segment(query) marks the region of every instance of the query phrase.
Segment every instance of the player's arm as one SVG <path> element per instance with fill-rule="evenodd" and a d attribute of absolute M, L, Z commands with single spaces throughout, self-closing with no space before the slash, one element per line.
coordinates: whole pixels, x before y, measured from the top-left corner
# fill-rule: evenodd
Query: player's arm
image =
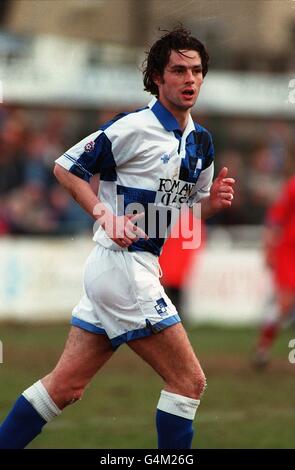
<path fill-rule="evenodd" d="M 201 207 L 201 211 L 202 219 L 206 219 L 213 216 L 220 211 L 231 206 L 233 199 L 234 195 L 234 191 L 233 187 L 236 181 L 232 178 L 227 177 L 228 170 L 225 166 L 220 172 L 216 179 L 213 182 L 210 189 L 210 195 L 200 200 Z"/>
<path fill-rule="evenodd" d="M 127 247 L 132 243 L 140 238 L 147 238 L 146 234 L 138 227 L 133 223 L 144 215 L 140 214 L 123 216 L 116 216 L 106 205 L 102 203 L 97 195 L 99 184 L 99 178 L 95 176 L 88 182 L 75 175 L 57 163 L 54 168 L 54 174 L 59 182 L 71 195 L 80 206 L 103 227 L 109 237 L 121 247 Z"/>
<path fill-rule="evenodd" d="M 96 205 L 100 202 L 96 192 L 92 189 L 91 184 L 75 175 L 58 164 L 56 164 L 54 168 L 54 174 L 57 179 L 62 186 L 67 190 L 80 206 L 93 218 L 95 218 L 94 213 L 94 209 Z M 98 183 L 96 179 L 97 187 L 98 190 Z"/>
<path fill-rule="evenodd" d="M 95 174 L 95 175 L 91 177 L 89 183 L 91 187 L 91 188 L 96 195 L 98 195 L 99 186 L 100 180 L 100 176 L 99 174 Z"/>

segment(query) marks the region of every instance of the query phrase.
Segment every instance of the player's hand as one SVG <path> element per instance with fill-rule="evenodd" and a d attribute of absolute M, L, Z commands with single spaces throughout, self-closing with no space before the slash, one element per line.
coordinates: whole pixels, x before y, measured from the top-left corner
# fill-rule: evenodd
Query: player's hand
<path fill-rule="evenodd" d="M 232 178 L 227 177 L 228 171 L 228 167 L 223 167 L 215 180 L 214 180 L 210 190 L 210 201 L 212 209 L 217 210 L 217 211 L 231 206 L 233 201 L 234 195 L 234 191 L 233 187 L 236 181 Z"/>
<path fill-rule="evenodd" d="M 144 213 L 134 214 L 136 215 L 114 216 L 113 219 L 113 227 L 110 234 L 110 232 L 106 226 L 105 230 L 109 237 L 122 248 L 128 248 L 129 246 L 140 238 L 148 239 L 149 238 L 145 232 L 139 227 L 135 223 L 136 221 L 141 219 L 144 217 Z"/>
<path fill-rule="evenodd" d="M 145 213 L 131 214 L 123 216 L 116 216 L 107 206 L 100 201 L 94 206 L 93 215 L 105 231 L 109 238 L 123 248 L 127 248 L 134 242 L 141 238 L 147 239 L 149 238 L 145 232 L 134 223 L 144 217 Z"/>

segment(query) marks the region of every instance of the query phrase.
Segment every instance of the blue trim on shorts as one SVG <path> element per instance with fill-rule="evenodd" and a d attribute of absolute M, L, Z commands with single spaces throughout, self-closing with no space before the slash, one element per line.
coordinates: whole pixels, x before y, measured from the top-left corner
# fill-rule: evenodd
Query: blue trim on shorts
<path fill-rule="evenodd" d="M 105 330 L 90 323 L 80 319 L 74 316 L 72 316 L 71 323 L 71 325 L 78 327 L 92 333 L 98 334 L 102 334 L 107 335 Z"/>
<path fill-rule="evenodd" d="M 143 328 L 132 330 L 122 334 L 114 338 L 110 338 L 113 347 L 116 348 L 122 344 L 132 340 L 150 336 L 153 334 L 158 333 L 168 327 L 181 322 L 181 320 L 178 314 L 176 314 L 153 325 L 148 319 L 146 320 L 147 326 Z"/>

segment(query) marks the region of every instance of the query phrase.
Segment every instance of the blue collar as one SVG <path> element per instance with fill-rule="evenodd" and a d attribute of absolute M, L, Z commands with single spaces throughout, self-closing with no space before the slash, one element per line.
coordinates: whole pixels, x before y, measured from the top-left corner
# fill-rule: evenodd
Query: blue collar
<path fill-rule="evenodd" d="M 155 103 L 152 103 L 151 110 L 152 110 L 156 117 L 167 131 L 173 131 L 177 130 L 181 132 L 182 134 L 182 132 L 178 123 L 176 119 L 169 110 L 168 110 L 161 104 L 159 100 L 156 100 Z"/>

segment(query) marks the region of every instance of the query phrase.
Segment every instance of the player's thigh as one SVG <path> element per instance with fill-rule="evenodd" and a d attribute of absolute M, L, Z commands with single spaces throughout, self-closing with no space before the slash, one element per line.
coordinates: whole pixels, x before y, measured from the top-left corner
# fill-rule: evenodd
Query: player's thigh
<path fill-rule="evenodd" d="M 114 351 L 108 338 L 103 335 L 91 333 L 80 328 L 72 326 L 62 354 L 54 370 L 43 381 L 46 385 L 46 379 L 56 381 L 60 380 L 63 382 L 68 381 L 69 383 L 73 382 L 82 384 L 86 384 L 105 363 L 112 355 Z"/>
<path fill-rule="evenodd" d="M 182 324 L 179 323 L 165 329 L 159 333 L 152 335 L 148 337 L 128 342 L 129 347 L 141 357 L 145 361 L 163 378 L 166 383 L 176 387 L 182 384 L 186 387 L 186 381 L 191 381 L 203 378 L 203 373 L 199 362 L 195 354 Z"/>

